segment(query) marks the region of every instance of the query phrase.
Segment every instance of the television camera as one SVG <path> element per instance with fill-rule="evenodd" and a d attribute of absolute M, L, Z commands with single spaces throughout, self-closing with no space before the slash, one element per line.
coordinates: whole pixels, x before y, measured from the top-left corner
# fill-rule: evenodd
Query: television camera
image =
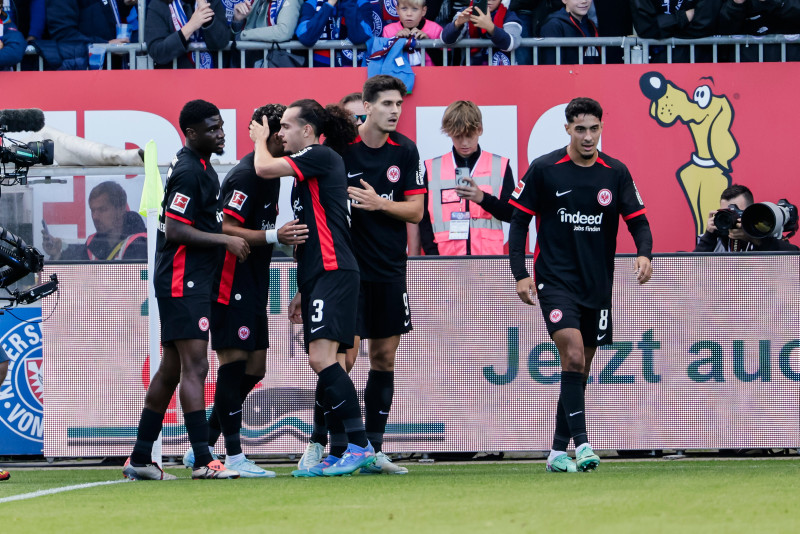
<path fill-rule="evenodd" d="M 35 164 L 52 165 L 54 160 L 54 142 L 49 139 L 26 144 L 10 138 L 6 134 L 10 132 L 37 131 L 44 127 L 44 115 L 42 111 L 37 109 L 20 109 L 16 110 L 0 110 L 0 178 L 2 185 L 27 184 L 28 169 Z M 6 164 L 14 165 L 11 169 L 7 169 Z"/>

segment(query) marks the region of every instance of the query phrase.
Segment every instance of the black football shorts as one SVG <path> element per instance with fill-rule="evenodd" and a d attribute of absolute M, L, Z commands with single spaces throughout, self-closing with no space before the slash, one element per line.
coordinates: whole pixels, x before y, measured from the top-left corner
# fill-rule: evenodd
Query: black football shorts
<path fill-rule="evenodd" d="M 580 330 L 583 340 L 583 345 L 587 347 L 598 347 L 611 343 L 613 336 L 613 322 L 610 308 L 598 309 L 588 308 L 578 304 L 577 299 L 568 292 L 556 291 L 540 291 L 538 293 L 538 299 L 548 332 L 551 338 L 556 331 L 566 328 L 574 328 Z"/>
<path fill-rule="evenodd" d="M 211 303 L 209 297 L 166 297 L 157 299 L 161 324 L 161 341 L 164 346 L 174 346 L 173 341 L 183 339 L 199 339 L 208 341 L 209 336 Z"/>
<path fill-rule="evenodd" d="M 381 339 L 403 334 L 412 330 L 411 318 L 406 281 L 404 279 L 394 282 L 377 282 L 361 281 L 358 305 L 358 316 L 356 332 L 363 339 Z"/>
<path fill-rule="evenodd" d="M 267 316 L 254 313 L 246 308 L 225 305 L 215 302 L 211 306 L 211 329 L 210 327 L 212 349 L 216 350 L 231 349 L 237 349 L 249 352 L 268 349 L 269 345 Z"/>
<path fill-rule="evenodd" d="M 306 353 L 310 343 L 317 339 L 326 339 L 338 341 L 341 349 L 350 349 L 354 344 L 359 287 L 359 275 L 358 271 L 327 271 L 309 281 L 301 289 L 301 309 Z"/>

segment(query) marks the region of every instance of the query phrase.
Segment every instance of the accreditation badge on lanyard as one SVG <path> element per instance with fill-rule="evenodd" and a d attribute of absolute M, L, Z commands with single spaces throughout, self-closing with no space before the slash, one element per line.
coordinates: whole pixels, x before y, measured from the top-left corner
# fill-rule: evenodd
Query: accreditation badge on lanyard
<path fill-rule="evenodd" d="M 469 238 L 470 222 L 471 216 L 469 212 L 451 212 L 449 235 L 449 240 L 465 240 Z"/>

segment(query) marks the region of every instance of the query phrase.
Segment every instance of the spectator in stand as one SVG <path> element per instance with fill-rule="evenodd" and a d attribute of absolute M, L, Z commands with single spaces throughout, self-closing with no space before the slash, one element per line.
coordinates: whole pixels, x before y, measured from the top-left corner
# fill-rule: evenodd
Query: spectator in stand
<path fill-rule="evenodd" d="M 633 25 L 631 13 L 631 6 L 629 0 L 603 0 L 602 2 L 593 2 L 597 17 L 597 27 L 601 37 L 618 37 L 629 36 L 633 34 Z M 617 46 L 606 47 L 606 63 L 624 63 L 623 52 L 622 48 Z"/>
<path fill-rule="evenodd" d="M 800 0 L 725 0 L 720 10 L 718 32 L 727 35 L 752 35 L 761 36 L 769 34 L 796 34 L 800 26 Z M 763 61 L 781 61 L 781 44 L 764 45 Z M 740 47 L 740 60 L 744 62 L 759 62 L 759 46 L 750 47 Z M 794 44 L 786 44 L 786 59 L 792 61 L 800 61 L 800 45 Z"/>
<path fill-rule="evenodd" d="M 411 37 L 417 40 L 428 39 L 439 39 L 443 30 L 440 25 L 425 18 L 427 9 L 425 0 L 398 0 L 397 9 L 400 19 L 399 21 L 386 25 L 383 29 L 383 37 L 397 37 L 402 38 Z M 410 65 L 421 65 L 420 51 L 414 51 L 409 57 Z M 426 54 L 425 65 L 430 66 L 435 64 L 427 51 Z"/>
<path fill-rule="evenodd" d="M 231 27 L 238 41 L 283 42 L 291 40 L 296 30 L 303 0 L 256 0 L 251 4 L 246 0 L 234 6 L 233 20 Z M 263 60 L 264 54 L 260 51 L 248 51 L 245 55 L 245 62 L 247 67 L 253 67 L 258 60 Z"/>
<path fill-rule="evenodd" d="M 565 8 L 549 15 L 541 28 L 541 38 L 568 38 L 599 37 L 599 32 L 597 26 L 587 15 L 592 4 L 592 0 L 563 0 Z M 581 55 L 584 64 L 595 64 L 600 63 L 600 55 L 596 46 L 587 46 L 585 47 L 562 47 L 560 53 L 560 64 L 579 64 Z M 553 47 L 544 47 L 542 51 L 542 59 L 541 64 L 547 64 L 552 65 L 556 64 L 557 49 Z"/>
<path fill-rule="evenodd" d="M 312 47 L 317 41 L 328 40 L 345 40 L 354 44 L 364 44 L 373 36 L 373 7 L 368 0 L 306 0 L 302 6 L 299 21 L 296 32 L 297 39 L 307 47 Z M 332 52 L 334 56 L 334 65 L 339 66 L 352 66 L 354 61 L 363 61 L 364 53 L 359 53 L 355 59 L 351 49 L 337 50 L 333 51 L 320 49 L 314 51 L 314 66 L 329 66 Z"/>
<path fill-rule="evenodd" d="M 487 48 L 482 48 L 471 52 L 470 65 L 511 65 L 510 52 L 519 47 L 522 30 L 522 26 L 517 15 L 507 9 L 507 3 L 503 3 L 499 0 L 487 0 L 488 13 L 484 13 L 478 8 L 471 5 L 457 14 L 454 20 L 446 25 L 441 36 L 442 41 L 447 45 L 451 45 L 466 37 L 473 38 L 489 39 L 495 49 L 492 57 L 488 59 Z"/>
<path fill-rule="evenodd" d="M 58 42 L 58 48 L 63 61 L 59 70 L 86 70 L 89 66 L 88 45 L 95 43 L 122 44 L 130 42 L 128 38 L 117 38 L 117 24 L 124 23 L 132 7 L 136 4 L 136 0 L 46 0 L 47 26 L 51 37 Z"/>
<path fill-rule="evenodd" d="M 550 7 L 551 0 L 511 0 L 509 6 L 509 10 L 514 12 L 519 17 L 522 28 L 521 39 L 539 37 L 541 25 L 547 17 L 552 11 Z M 517 64 L 524 65 L 529 65 L 533 64 L 533 59 L 532 48 L 522 46 L 515 51 Z"/>
<path fill-rule="evenodd" d="M 0 4 L 0 70 L 13 70 L 15 66 L 21 62 L 25 52 L 26 44 L 24 36 L 17 28 Z"/>
<path fill-rule="evenodd" d="M 46 38 L 46 0 L 15 0 L 12 4 L 9 13 L 12 20 L 25 37 L 27 42 L 30 42 Z"/>
<path fill-rule="evenodd" d="M 694 39 L 713 35 L 716 31 L 718 15 L 720 10 L 720 0 L 630 0 L 634 27 L 639 37 L 650 39 L 667 39 L 671 38 Z M 650 63 L 665 63 L 667 59 L 667 46 L 650 46 Z M 675 46 L 672 52 L 672 63 L 686 62 L 690 61 L 690 51 L 688 46 Z M 695 47 L 695 62 L 711 61 L 711 50 L 707 47 Z"/>
<path fill-rule="evenodd" d="M 189 52 L 189 43 L 204 43 L 209 51 L 218 51 L 227 46 L 233 36 L 225 15 L 225 8 L 221 0 L 201 0 L 184 2 L 179 0 L 151 0 L 148 5 L 145 29 L 145 40 L 148 46 L 148 54 L 153 58 L 156 68 L 171 68 L 173 60 L 177 60 L 177 68 L 196 68 L 195 61 L 198 56 L 200 63 L 199 68 L 213 68 L 214 62 L 211 53 L 203 52 L 198 55 Z"/>

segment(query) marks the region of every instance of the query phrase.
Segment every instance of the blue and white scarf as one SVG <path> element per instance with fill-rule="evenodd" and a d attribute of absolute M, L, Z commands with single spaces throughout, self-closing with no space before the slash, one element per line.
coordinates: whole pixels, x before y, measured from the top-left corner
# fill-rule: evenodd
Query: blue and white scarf
<path fill-rule="evenodd" d="M 172 19 L 173 25 L 176 31 L 180 31 L 181 29 L 189 20 L 179 0 L 174 0 L 169 7 Z M 207 52 L 200 52 L 200 64 L 199 68 L 204 69 L 208 69 L 213 68 L 213 62 L 211 54 Z M 192 34 L 189 40 L 191 42 L 204 43 L 204 39 L 200 30 Z M 193 63 L 195 64 L 194 53 L 187 54 Z M 197 8 L 197 3 L 195 3 L 195 11 Z"/>

